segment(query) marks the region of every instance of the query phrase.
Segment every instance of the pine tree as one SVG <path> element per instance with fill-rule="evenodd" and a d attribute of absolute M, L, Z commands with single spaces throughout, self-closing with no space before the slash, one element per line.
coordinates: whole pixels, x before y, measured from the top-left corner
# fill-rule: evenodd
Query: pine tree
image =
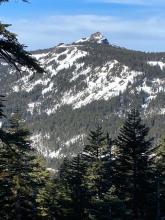
<path fill-rule="evenodd" d="M 98 219 L 102 220 L 111 219 L 111 208 L 112 202 L 117 200 L 112 189 L 112 155 L 111 151 L 112 147 L 112 143 L 108 135 L 107 144 L 106 139 L 103 134 L 102 129 L 99 125 L 95 131 L 91 131 L 88 140 L 89 144 L 85 146 L 81 154 L 71 159 L 65 159 L 63 164 L 60 170 L 60 181 L 61 191 L 61 195 L 65 195 L 63 201 L 61 199 L 60 201 L 63 209 L 62 214 L 59 219 Z"/>
<path fill-rule="evenodd" d="M 0 148 L 0 185 L 1 189 L 0 194 L 0 203 L 1 207 L 0 214 L 2 219 L 22 219 L 22 216 L 26 216 L 26 219 L 34 219 L 36 215 L 37 211 L 36 206 L 36 200 L 35 200 L 39 187 L 43 186 L 43 182 L 45 181 L 45 176 L 43 175 L 39 178 L 41 170 L 41 166 L 39 164 L 36 160 L 35 154 L 31 147 L 31 144 L 28 138 L 29 134 L 29 130 L 20 128 L 17 120 L 11 122 L 11 127 L 9 131 L 6 131 L 0 128 L 0 141 L 1 139 Z M 2 24 L 0 21 L 0 58 L 16 69 L 16 70 L 21 71 L 21 66 L 27 67 L 30 71 L 36 72 L 43 73 L 44 70 L 40 67 L 36 59 L 33 58 L 29 52 L 25 51 L 25 47 L 19 43 L 15 34 L 8 31 L 9 24 Z M 0 101 L 0 118 L 2 119 L 4 116 L 3 109 L 4 105 Z M 0 4 L 5 2 L 9 2 L 9 0 L 0 0 Z M 45 172 L 44 167 L 41 171 Z M 27 0 L 22 0 L 25 2 Z"/>
<path fill-rule="evenodd" d="M 44 160 L 43 156 L 38 156 L 33 162 L 33 171 L 30 175 L 32 180 L 33 180 L 34 184 L 31 185 L 31 186 L 33 190 L 33 195 L 35 196 L 36 208 L 37 213 L 36 218 L 37 219 L 46 219 L 46 220 L 50 219 L 52 220 L 54 218 L 51 218 L 50 205 L 52 205 L 51 201 L 50 201 L 49 201 L 51 196 L 53 195 L 53 192 L 49 193 L 49 191 L 48 190 L 52 181 L 52 177 L 50 173 L 46 170 L 45 160 Z M 48 203 L 47 203 L 48 201 L 50 202 Z"/>
<path fill-rule="evenodd" d="M 99 126 L 98 126 L 95 131 L 90 131 L 90 133 L 88 139 L 89 144 L 88 144 L 85 146 L 82 154 L 85 162 L 87 163 L 88 167 L 86 175 L 86 181 L 91 194 L 91 196 L 96 196 L 100 198 L 100 200 L 104 191 L 104 176 L 103 169 L 104 171 L 103 164 L 106 148 L 106 144 L 105 139 L 107 138 L 103 135 L 102 128 Z"/>
<path fill-rule="evenodd" d="M 107 148 L 104 154 L 105 154 L 103 158 L 104 158 L 103 162 L 104 168 L 104 181 L 105 179 L 104 186 L 104 190 L 103 207 L 104 211 L 101 213 L 104 213 L 104 218 L 103 217 L 99 219 L 114 219 L 115 219 L 117 215 L 115 214 L 118 213 L 122 214 L 122 211 L 121 202 L 117 196 L 116 189 L 114 183 L 114 172 L 115 174 L 114 160 L 115 158 L 112 150 L 113 148 L 113 142 L 108 133 L 107 134 L 106 140 L 107 142 Z"/>
<path fill-rule="evenodd" d="M 12 174 L 10 173 L 10 169 L 13 157 L 13 153 L 8 146 L 1 142 L 0 147 L 0 204 L 1 208 L 0 211 L 0 216 L 4 219 L 11 219 L 10 216 L 13 216 L 13 212 L 12 214 L 14 199 L 13 192 L 14 184 L 12 180 Z"/>
<path fill-rule="evenodd" d="M 33 58 L 30 53 L 24 50 L 24 45 L 22 45 L 19 43 L 15 34 L 8 31 L 7 28 L 11 25 L 6 24 L 2 24 L 0 21 L 0 58 L 4 60 L 6 62 L 10 65 L 17 69 L 15 70 L 21 71 L 21 66 L 24 66 L 31 70 L 35 72 L 43 73 L 43 70 L 39 65 L 36 59 Z"/>
<path fill-rule="evenodd" d="M 114 167 L 114 163 L 113 156 L 114 158 L 112 151 L 113 146 L 113 142 L 108 133 L 107 132 L 106 142 L 107 140 L 106 146 L 107 146 L 104 154 L 105 154 L 103 159 L 104 163 L 104 171 L 105 169 L 104 174 L 105 184 L 104 188 L 106 192 L 107 191 L 111 188 L 113 184 L 113 179 Z"/>
<path fill-rule="evenodd" d="M 148 135 L 148 130 L 142 122 L 139 113 L 136 109 L 132 109 L 123 126 L 120 130 L 120 132 L 116 141 L 117 150 L 117 157 L 115 161 L 116 165 L 116 187 L 118 190 L 118 194 L 119 198 L 123 201 L 123 205 L 125 206 L 125 218 L 123 215 L 123 219 L 145 219 L 146 212 L 147 196 L 146 192 L 148 187 L 148 156 L 147 152 L 150 146 L 150 140 L 146 140 L 146 136 Z"/>
<path fill-rule="evenodd" d="M 89 144 L 86 145 L 82 153 L 84 160 L 87 165 L 87 171 L 85 175 L 85 183 L 87 188 L 90 201 L 88 209 L 88 215 L 89 219 L 108 219 L 110 215 L 109 209 L 110 207 L 109 202 L 107 208 L 107 201 L 104 200 L 105 195 L 107 191 L 108 191 L 110 186 L 107 174 L 109 175 L 108 168 L 109 170 L 107 160 L 109 159 L 110 153 L 106 142 L 106 138 L 104 135 L 100 126 L 98 126 L 95 131 L 90 131 L 89 137 L 88 140 Z M 108 209 L 108 214 L 107 212 Z"/>
<path fill-rule="evenodd" d="M 37 158 L 37 156 L 34 150 L 31 146 L 31 142 L 29 138 L 30 132 L 24 127 L 24 123 L 20 119 L 19 114 L 14 114 L 10 121 L 11 125 L 7 133 L 7 144 L 1 144 L 0 154 L 1 158 L 0 164 L 2 177 L 1 184 L 1 194 L 0 201 L 2 205 L 2 208 L 0 212 L 4 219 L 22 219 L 24 215 L 28 219 L 35 219 L 37 216 L 37 203 L 36 198 L 40 188 L 42 188 L 45 183 L 46 179 L 48 175 L 44 167 L 42 167 Z M 10 212 L 6 211 L 10 208 Z"/>
<path fill-rule="evenodd" d="M 11 164 L 13 160 L 13 152 L 11 148 L 9 147 L 7 137 L 8 137 L 8 133 L 1 127 L 0 128 L 0 190 L 0 205 L 1 207 L 0 212 L 0 216 L 4 218 L 5 219 L 9 219 L 9 215 L 10 217 L 12 215 L 11 208 L 12 210 L 13 194 L 12 188 L 13 190 L 12 174 L 9 172 Z M 4 106 L 3 102 L 4 100 L 4 96 L 0 96 L 1 97 L 0 102 L 0 119 L 2 124 L 3 119 L 6 117 L 3 110 Z"/>
<path fill-rule="evenodd" d="M 62 207 L 58 206 L 58 197 L 61 191 L 61 190 L 58 179 L 53 177 L 52 177 L 48 179 L 46 183 L 39 191 L 37 198 L 37 202 L 38 206 L 37 205 L 38 212 L 37 219 L 53 220 L 58 219 L 58 216 L 61 216 L 61 208 Z"/>
<path fill-rule="evenodd" d="M 159 220 L 164 216 L 165 210 L 165 168 L 165 137 L 163 136 L 160 141 L 160 143 L 150 150 L 151 158 L 150 163 L 151 161 L 152 179 L 152 196 L 151 198 L 155 206 L 153 207 L 152 211 L 154 218 L 154 219 Z M 154 214 L 153 212 L 154 210 Z"/>
<path fill-rule="evenodd" d="M 42 73 L 45 71 L 40 66 L 36 59 L 33 58 L 30 53 L 25 50 L 25 46 L 19 43 L 17 38 L 16 34 L 13 33 L 7 30 L 7 28 L 11 25 L 5 24 L 4 24 L 0 22 L 0 58 L 2 59 L 17 70 L 20 71 L 21 71 L 21 66 L 27 67 L 30 70 L 34 72 Z M 9 2 L 9 0 L 0 0 L 0 4 L 5 2 Z M 26 0 L 21 0 L 24 2 L 29 2 Z"/>
<path fill-rule="evenodd" d="M 60 174 L 60 182 L 65 188 L 68 195 L 66 196 L 70 198 L 70 200 L 67 206 L 70 209 L 66 212 L 69 213 L 71 219 L 84 219 L 86 215 L 86 210 L 88 206 L 88 196 L 84 180 L 84 178 L 86 171 L 86 164 L 85 164 L 81 154 L 78 154 L 78 155 L 69 160 L 65 160 L 63 166 L 61 167 Z M 67 218 L 65 219 L 68 219 L 68 215 Z"/>

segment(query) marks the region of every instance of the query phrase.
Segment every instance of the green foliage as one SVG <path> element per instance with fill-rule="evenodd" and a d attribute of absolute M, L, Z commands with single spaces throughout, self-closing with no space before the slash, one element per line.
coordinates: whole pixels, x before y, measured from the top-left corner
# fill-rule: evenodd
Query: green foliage
<path fill-rule="evenodd" d="M 100 126 L 95 129 L 90 131 L 87 144 L 83 148 L 82 152 L 77 155 L 65 159 L 58 173 L 54 176 L 47 172 L 45 168 L 44 160 L 36 154 L 35 150 L 31 147 L 30 132 L 26 127 L 24 122 L 20 117 L 18 112 L 14 113 L 11 118 L 7 129 L 0 129 L 1 134 L 0 157 L 0 203 L 1 207 L 0 214 L 3 219 L 23 219 L 25 215 L 27 219 L 46 219 L 51 220 L 55 219 L 60 220 L 76 219 L 89 220 L 106 220 L 110 219 L 117 220 L 121 219 L 125 220 L 138 218 L 142 220 L 155 219 L 160 219 L 163 215 L 165 209 L 164 204 L 164 138 L 156 148 L 149 149 L 151 144 L 146 138 L 148 130 L 142 122 L 139 114 L 137 110 L 133 109 L 124 123 L 115 142 L 112 141 L 108 133 L 106 137 Z M 2 114 L 1 118 L 3 118 L 3 104 L 0 104 Z"/>
<path fill-rule="evenodd" d="M 34 71 L 41 72 L 39 73 L 43 72 L 43 70 L 39 65 L 35 59 L 30 56 L 30 53 L 25 51 L 24 49 L 24 45 L 21 45 L 18 41 L 15 34 L 12 33 L 7 30 L 7 29 L 10 25 L 0 23 L 0 53 L 1 59 L 5 60 L 7 62 L 11 65 L 15 67 L 18 71 L 20 71 L 20 67 L 17 65 L 19 64 L 22 66 L 24 66 Z"/>
<path fill-rule="evenodd" d="M 145 103 L 147 95 L 142 91 L 140 98 L 135 94 L 130 93 L 131 82 L 125 92 L 107 102 L 102 100 L 88 105 L 80 109 L 73 110 L 70 106 L 63 106 L 55 116 L 39 116 L 34 113 L 35 123 L 30 116 L 25 114 L 24 116 L 33 122 L 32 128 L 40 127 L 40 131 L 49 131 L 54 138 L 50 140 L 52 146 L 59 145 L 58 140 L 59 135 L 65 143 L 72 134 L 85 132 L 97 122 L 104 122 L 104 130 L 99 126 L 94 130 L 90 131 L 88 142 L 85 146 L 72 146 L 69 150 L 76 150 L 77 156 L 71 155 L 69 159 L 65 159 L 56 178 L 46 171 L 44 161 L 32 147 L 29 131 L 17 113 L 13 115 L 6 129 L 0 128 L 0 208 L 0 218 L 8 220 L 34 219 L 63 220 L 73 219 L 92 220 L 106 220 L 110 219 L 117 220 L 121 219 L 125 220 L 134 219 L 146 220 L 163 218 L 165 208 L 164 185 L 164 149 L 165 143 L 164 138 L 157 147 L 153 149 L 154 155 L 149 162 L 149 153 L 150 141 L 145 139 L 149 131 L 142 122 L 138 111 L 132 110 L 120 131 L 114 146 L 109 136 L 105 137 L 104 132 L 110 128 L 110 133 L 114 138 L 117 128 L 121 125 L 122 119 L 116 113 L 125 114 L 130 107 L 131 100 L 134 100 L 135 106 L 140 106 Z M 156 74 L 160 78 L 164 77 L 164 71 L 158 66 L 152 67 L 148 65 L 147 61 L 159 60 L 163 61 L 165 57 L 164 53 L 159 54 L 136 52 L 117 47 L 85 43 L 83 49 L 88 52 L 88 56 L 79 59 L 79 62 L 83 62 L 85 67 L 92 66 L 93 69 L 111 60 L 118 60 L 121 64 L 116 64 L 112 72 L 112 76 L 120 76 L 122 65 L 129 66 L 132 70 L 144 72 L 141 76 L 137 77 L 133 86 L 140 86 L 146 76 L 146 85 L 149 85 Z M 18 41 L 16 35 L 8 31 L 9 25 L 0 23 L 0 57 L 20 71 L 22 65 L 35 72 L 43 72 L 43 70 Z M 84 80 L 84 76 L 80 76 L 73 82 L 69 80 L 73 75 L 75 66 L 63 70 L 53 78 L 59 87 L 59 95 L 55 98 L 59 98 L 61 93 L 67 91 L 76 83 L 75 92 L 86 88 L 87 84 Z M 18 103 L 19 98 L 22 97 L 21 105 L 26 109 L 28 102 L 38 100 L 42 86 L 40 85 L 28 94 L 24 91 L 20 94 L 9 96 L 10 109 L 8 113 L 12 111 Z M 157 98 L 150 103 L 150 108 L 164 98 L 163 92 L 159 91 Z M 161 117 L 152 118 L 148 121 L 155 129 Z M 0 118 L 5 121 L 2 101 L 4 97 L 0 96 Z M 7 73 L 9 67 L 2 67 L 2 74 Z M 161 135 L 159 131 L 152 130 L 155 136 Z M 7 81 L 10 86 L 10 80 L 3 77 L 2 83 Z M 57 68 L 57 63 L 52 61 L 53 68 Z M 50 103 L 46 100 L 45 105 L 48 109 Z M 59 57 L 60 60 L 66 59 L 64 55 Z M 0 0 L 1 4 L 10 0 Z M 68 154 L 67 149 L 63 149 L 63 153 Z M 62 47 L 56 52 L 65 51 Z M 161 109 L 161 103 L 157 106 Z"/>
<path fill-rule="evenodd" d="M 85 160 L 88 165 L 88 168 L 86 174 L 86 178 L 85 176 L 87 186 L 91 197 L 97 197 L 100 199 L 102 198 L 104 191 L 104 155 L 106 151 L 105 137 L 103 134 L 102 128 L 99 126 L 98 126 L 95 131 L 90 131 L 90 132 L 88 140 L 89 144 L 87 144 L 84 148 L 83 152 L 84 162 Z"/>
<path fill-rule="evenodd" d="M 9 63 L 9 65 L 13 66 L 19 71 L 21 70 L 19 65 L 29 68 L 31 70 L 41 73 L 43 73 L 44 70 L 40 67 L 36 59 L 32 58 L 30 53 L 24 50 L 24 45 L 21 45 L 18 41 L 16 35 L 17 34 L 12 33 L 6 29 L 11 25 L 7 24 L 4 24 L 0 22 L 0 58 L 8 63 Z M 9 2 L 9 0 L 0 0 L 0 4 L 5 2 Z M 28 2 L 27 0 L 23 0 L 21 1 Z"/>
<path fill-rule="evenodd" d="M 116 185 L 118 192 L 119 198 L 123 201 L 126 208 L 125 211 L 125 215 L 128 219 L 132 219 L 132 218 L 136 219 L 140 218 L 141 219 L 146 219 L 146 214 L 147 216 L 146 209 L 147 199 L 148 183 L 149 185 L 148 178 L 148 173 L 149 169 L 148 162 L 148 155 L 147 153 L 151 145 L 149 140 L 145 140 L 148 133 L 148 130 L 142 122 L 138 110 L 133 109 L 129 115 L 122 128 L 121 129 L 116 141 L 117 155 L 116 162 L 115 160 L 116 166 Z"/>
<path fill-rule="evenodd" d="M 165 205 L 165 138 L 163 135 L 156 147 L 155 147 L 150 150 L 151 158 L 150 162 L 151 160 L 152 178 L 152 182 L 151 180 L 152 186 L 152 191 L 154 192 L 154 196 L 152 195 L 153 196 L 149 199 L 152 199 L 153 204 L 155 204 L 154 210 L 155 214 L 155 218 L 156 220 L 159 219 L 164 216 L 165 207 L 164 203 Z"/>
<path fill-rule="evenodd" d="M 63 185 L 65 190 L 66 196 L 64 198 L 71 198 L 68 201 L 67 209 L 63 210 L 62 215 L 59 219 L 65 216 L 64 220 L 65 219 L 109 219 L 111 212 L 110 210 L 112 199 L 109 198 L 109 188 L 110 190 L 112 185 L 109 182 L 111 175 L 107 175 L 110 168 L 110 161 L 111 154 L 106 144 L 106 139 L 102 131 L 102 129 L 99 125 L 94 131 L 90 131 L 88 143 L 84 148 L 81 154 L 69 160 L 65 159 L 61 167 L 60 172 L 60 185 Z M 110 148 L 110 143 L 108 145 Z M 66 201 L 66 199 L 65 200 L 64 205 Z"/>
<path fill-rule="evenodd" d="M 85 181 L 85 175 L 87 167 L 84 160 L 83 161 L 82 155 L 76 155 L 78 156 L 74 157 L 70 160 L 65 160 L 60 170 L 60 184 L 62 184 L 65 188 L 65 192 L 66 196 L 65 201 L 67 197 L 70 198 L 70 205 L 62 211 L 70 214 L 70 218 L 73 219 L 81 219 L 85 218 L 86 214 L 86 208 L 88 207 L 89 201 L 89 196 L 87 193 Z M 66 215 L 66 219 L 68 218 Z"/>
<path fill-rule="evenodd" d="M 35 151 L 31 146 L 31 142 L 29 138 L 30 132 L 26 128 L 24 124 L 17 113 L 12 115 L 10 122 L 10 127 L 5 131 L 6 137 L 5 142 L 1 142 L 0 149 L 0 172 L 1 176 L 0 181 L 1 188 L 0 199 L 1 209 L 0 214 L 3 219 L 22 219 L 24 215 L 28 219 L 33 219 L 37 217 L 38 213 L 37 209 L 39 205 L 37 201 L 37 196 L 42 188 L 45 184 L 49 176 L 41 162 L 38 157 Z M 1 138 L 2 141 L 4 140 Z"/>

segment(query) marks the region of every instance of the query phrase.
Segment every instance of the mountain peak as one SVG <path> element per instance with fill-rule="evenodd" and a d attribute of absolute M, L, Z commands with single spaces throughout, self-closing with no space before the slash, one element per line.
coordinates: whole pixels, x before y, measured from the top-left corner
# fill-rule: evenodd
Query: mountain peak
<path fill-rule="evenodd" d="M 99 32 L 96 32 L 92 34 L 91 33 L 90 40 L 99 40 L 105 37 Z"/>
<path fill-rule="evenodd" d="M 97 32 L 90 35 L 92 36 L 89 37 L 79 39 L 81 40 L 76 41 L 76 43 L 89 42 L 101 44 L 109 44 L 108 40 L 99 32 Z"/>

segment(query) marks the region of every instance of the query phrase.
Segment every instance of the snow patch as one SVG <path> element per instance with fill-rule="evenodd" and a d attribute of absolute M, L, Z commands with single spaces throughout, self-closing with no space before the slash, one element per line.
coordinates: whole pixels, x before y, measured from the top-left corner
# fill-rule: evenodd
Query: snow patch
<path fill-rule="evenodd" d="M 159 114 L 164 115 L 165 113 L 165 108 L 161 108 L 159 112 Z"/>
<path fill-rule="evenodd" d="M 33 102 L 28 104 L 28 107 L 27 111 L 29 111 L 32 115 L 33 113 L 35 108 L 36 108 L 42 104 L 39 102 Z"/>
<path fill-rule="evenodd" d="M 49 77 L 48 79 L 39 79 L 33 82 L 26 83 L 26 85 L 24 85 L 24 90 L 27 92 L 29 92 L 33 90 L 36 85 L 42 85 L 46 86 L 50 81 Z"/>
<path fill-rule="evenodd" d="M 32 56 L 37 59 L 43 58 L 44 57 L 48 55 L 50 53 L 43 53 L 39 54 L 33 54 Z"/>
<path fill-rule="evenodd" d="M 45 111 L 47 115 L 50 115 L 56 112 L 56 110 L 62 105 L 59 104 L 57 104 L 51 108 L 47 109 L 45 110 L 47 111 Z"/>
<path fill-rule="evenodd" d="M 138 92 L 143 91 L 148 94 L 148 96 L 145 101 L 145 104 L 142 105 L 142 107 L 145 111 L 146 110 L 151 100 L 156 98 L 158 93 L 162 91 L 164 92 L 165 90 L 164 81 L 163 81 L 158 78 L 156 78 L 151 81 L 150 82 L 149 86 L 146 81 L 148 79 L 144 79 L 144 81 L 141 87 L 140 85 L 137 89 Z"/>
<path fill-rule="evenodd" d="M 88 75 L 86 74 L 90 73 L 91 69 L 90 67 L 86 67 L 88 68 L 78 73 L 77 74 L 77 70 L 83 66 L 85 64 L 81 64 L 81 65 L 76 66 L 76 71 L 73 72 L 73 76 L 70 80 L 70 82 L 74 81 L 80 77 L 78 76 L 84 75 Z"/>
<path fill-rule="evenodd" d="M 68 53 L 65 59 L 60 61 L 58 59 L 58 63 L 59 65 L 56 70 L 57 71 L 59 71 L 63 69 L 67 69 L 71 67 L 71 65 L 72 67 L 75 61 L 76 63 L 76 60 L 87 55 L 87 52 L 79 50 L 75 47 L 74 49 L 69 52 L 71 53 Z"/>
<path fill-rule="evenodd" d="M 66 142 L 65 143 L 66 146 L 69 146 L 75 143 L 79 140 L 84 138 L 85 134 L 79 134 L 81 135 L 77 135 L 73 137 L 69 140 Z"/>
<path fill-rule="evenodd" d="M 42 91 L 42 95 L 46 94 L 47 93 L 52 90 L 54 84 L 55 83 L 51 82 L 48 87 L 43 90 Z"/>
<path fill-rule="evenodd" d="M 16 91 L 16 93 L 20 91 L 19 86 L 18 85 L 14 85 L 16 86 L 12 86 L 14 87 L 12 88 L 15 93 Z"/>
<path fill-rule="evenodd" d="M 90 38 L 88 37 L 86 38 L 82 38 L 79 40 L 74 43 L 81 43 L 89 41 Z"/>
<path fill-rule="evenodd" d="M 161 61 L 148 61 L 147 63 L 152 66 L 159 66 L 161 69 L 162 71 L 165 67 L 165 63 Z"/>
<path fill-rule="evenodd" d="M 62 149 L 63 148 L 60 148 L 56 151 L 49 152 L 48 157 L 52 159 L 53 158 L 59 158 L 60 157 L 60 153 Z"/>

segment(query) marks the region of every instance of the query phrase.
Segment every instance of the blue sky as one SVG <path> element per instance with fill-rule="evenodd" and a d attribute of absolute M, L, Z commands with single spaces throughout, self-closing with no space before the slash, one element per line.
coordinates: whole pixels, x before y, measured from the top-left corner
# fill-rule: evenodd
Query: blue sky
<path fill-rule="evenodd" d="M 11 2 L 0 5 L 0 21 L 12 24 L 11 30 L 17 33 L 20 41 L 29 47 L 27 48 L 31 50 L 42 48 L 46 48 L 54 46 L 62 42 L 67 43 L 75 41 L 82 37 L 85 37 L 97 31 L 102 32 L 108 39 L 111 44 L 113 44 L 132 49 L 147 51 L 165 51 L 165 0 L 86 0 L 30 0 L 30 3 L 26 4 L 18 0 L 11 0 Z"/>

